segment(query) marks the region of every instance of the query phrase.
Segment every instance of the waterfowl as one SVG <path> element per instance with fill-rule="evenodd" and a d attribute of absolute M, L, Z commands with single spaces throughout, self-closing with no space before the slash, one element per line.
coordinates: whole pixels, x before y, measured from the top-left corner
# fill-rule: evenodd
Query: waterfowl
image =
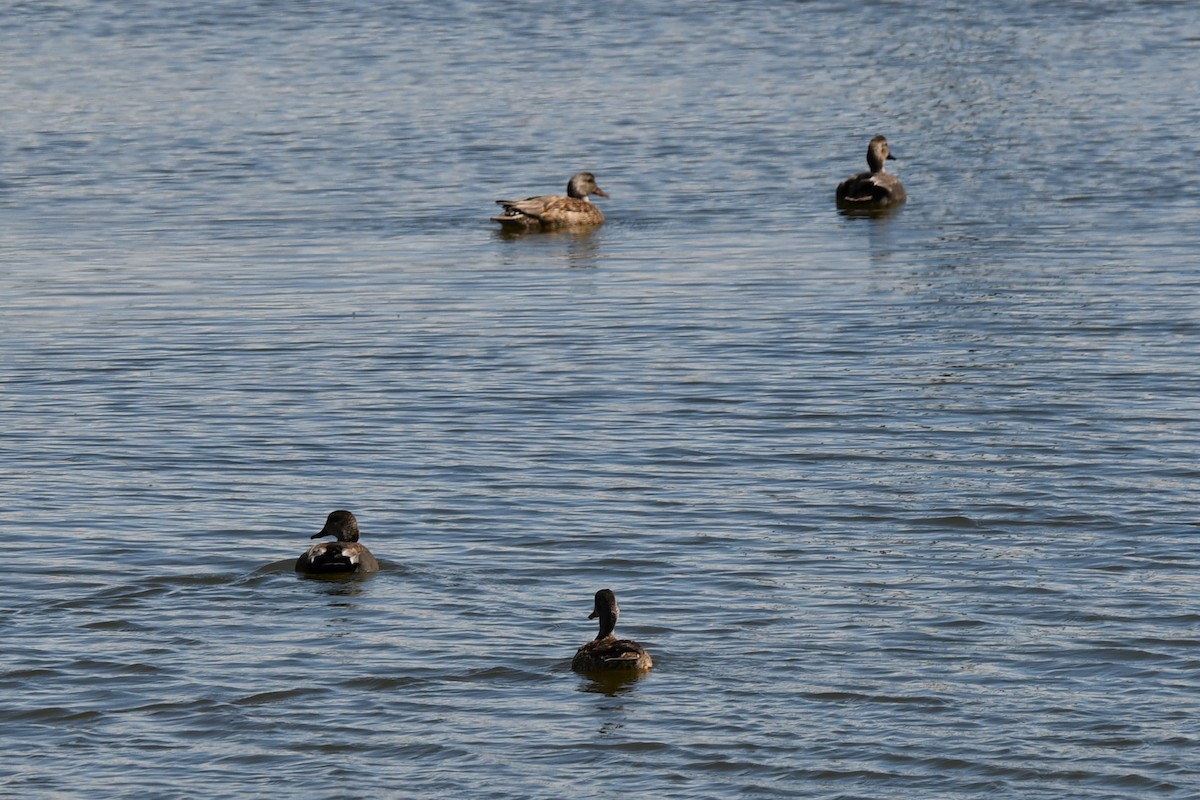
<path fill-rule="evenodd" d="M 884 161 L 896 159 L 890 152 L 886 138 L 880 134 L 870 140 L 867 152 L 868 171 L 851 176 L 838 185 L 836 192 L 836 201 L 839 206 L 854 208 L 881 208 L 902 203 L 906 200 L 906 193 L 898 178 L 884 171 Z"/>
<path fill-rule="evenodd" d="M 651 657 L 639 643 L 631 640 L 617 639 L 613 633 L 619 614 L 619 609 L 613 590 L 603 589 L 595 594 L 594 609 L 587 619 L 599 618 L 599 632 L 595 639 L 581 646 L 572 660 L 572 670 L 583 673 L 605 671 L 629 670 L 642 671 L 649 670 L 653 664 Z"/>
<path fill-rule="evenodd" d="M 367 548 L 358 542 L 360 534 L 356 517 L 348 510 L 335 510 L 329 514 L 322 530 L 310 537 L 314 539 L 326 536 L 335 536 L 335 541 L 315 544 L 299 557 L 295 566 L 296 572 L 308 574 L 339 574 L 376 572 L 379 568 L 377 560 Z"/>
<path fill-rule="evenodd" d="M 530 230 L 544 230 L 567 227 L 599 226 L 605 221 L 600 209 L 588 199 L 588 195 L 608 196 L 596 183 L 595 176 L 590 172 L 581 172 L 574 175 L 567 184 L 567 196 L 547 195 L 530 197 L 523 200 L 496 200 L 504 209 L 503 213 L 490 219 L 500 223 L 505 229 Z"/>

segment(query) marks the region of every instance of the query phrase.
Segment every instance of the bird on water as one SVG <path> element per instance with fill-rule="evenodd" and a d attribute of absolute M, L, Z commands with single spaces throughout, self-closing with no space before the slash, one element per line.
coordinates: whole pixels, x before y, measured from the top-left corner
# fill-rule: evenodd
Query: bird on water
<path fill-rule="evenodd" d="M 332 535 L 336 541 L 316 543 L 298 558 L 294 569 L 299 573 L 328 575 L 332 574 L 371 573 L 379 570 L 378 562 L 370 550 L 359 542 L 360 531 L 354 514 L 346 510 L 335 510 L 329 514 L 322 530 L 312 536 L 313 539 Z"/>
<path fill-rule="evenodd" d="M 603 224 L 605 215 L 588 199 L 590 195 L 609 197 L 597 184 L 594 174 L 590 172 L 581 172 L 574 175 L 568 183 L 566 196 L 556 195 L 544 195 L 531 197 L 521 200 L 496 200 L 505 209 L 501 214 L 491 218 L 507 230 L 523 231 L 591 227 Z"/>
<path fill-rule="evenodd" d="M 872 138 L 868 145 L 867 156 L 869 171 L 853 175 L 839 184 L 836 191 L 836 201 L 839 207 L 877 209 L 902 204 L 906 199 L 906 193 L 898 178 L 884 171 L 884 161 L 895 159 L 884 136 L 880 135 Z"/>
<path fill-rule="evenodd" d="M 607 671 L 648 671 L 653 665 L 652 659 L 643 646 L 635 641 L 616 638 L 614 632 L 619 613 L 619 609 L 614 592 L 610 589 L 603 589 L 595 593 L 594 609 L 587 619 L 599 619 L 599 630 L 596 637 L 579 648 L 572 662 L 572 670 L 583 673 Z"/>

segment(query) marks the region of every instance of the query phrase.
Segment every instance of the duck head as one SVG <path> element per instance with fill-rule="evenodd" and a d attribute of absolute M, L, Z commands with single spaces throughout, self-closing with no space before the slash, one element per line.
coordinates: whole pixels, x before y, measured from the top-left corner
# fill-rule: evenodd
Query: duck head
<path fill-rule="evenodd" d="M 309 538 L 315 539 L 326 536 L 333 536 L 338 542 L 358 542 L 360 534 L 356 518 L 349 510 L 335 510 L 329 514 L 322 530 Z"/>
<path fill-rule="evenodd" d="M 884 164 L 885 160 L 897 160 L 891 155 L 888 143 L 884 136 L 878 135 L 871 139 L 868 146 L 867 157 L 867 162 L 872 173 L 884 171 Z"/>
<path fill-rule="evenodd" d="M 574 198 L 587 200 L 588 195 L 593 194 L 604 197 L 608 197 L 607 193 L 598 187 L 593 173 L 589 172 L 581 172 L 574 175 L 570 180 L 567 187 L 567 196 Z"/>

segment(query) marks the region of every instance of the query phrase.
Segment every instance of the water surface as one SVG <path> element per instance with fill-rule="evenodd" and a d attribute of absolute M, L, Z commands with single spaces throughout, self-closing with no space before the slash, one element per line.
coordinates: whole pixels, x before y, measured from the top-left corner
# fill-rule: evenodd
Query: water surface
<path fill-rule="evenodd" d="M 1181 2 L 828 4 L 397 5 L 221 3 L 185 8 L 146 2 L 19 5 L 3 19 L 0 160 L 0 524 L 10 545 L 0 682 L 0 794 L 18 797 L 262 797 L 583 797 L 1196 797 L 1200 656 L 1197 536 L 1200 284 L 1195 255 L 1200 191 L 1179 172 L 1196 159 L 1198 13 Z M 579 168 L 597 172 L 608 224 L 592 233 L 503 238 L 488 221 L 495 197 L 558 191 Z M 591 595 L 611 586 L 623 605 L 619 632 L 644 642 L 657 667 L 641 681 L 603 685 L 569 672 L 573 650 L 593 634 Z M 352 508 L 385 570 L 366 581 L 302 581 L 291 565 L 332 508 Z M 910 203 L 881 219 L 838 215 L 831 196 L 877 132 L 888 135 Z"/>

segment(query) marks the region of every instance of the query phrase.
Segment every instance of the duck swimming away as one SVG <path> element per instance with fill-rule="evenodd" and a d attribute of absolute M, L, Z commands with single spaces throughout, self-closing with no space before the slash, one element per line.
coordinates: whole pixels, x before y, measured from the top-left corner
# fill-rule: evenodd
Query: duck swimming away
<path fill-rule="evenodd" d="M 599 631 L 597 637 L 579 648 L 572 662 L 572 670 L 583 673 L 607 671 L 648 671 L 653 665 L 651 657 L 641 645 L 635 641 L 618 639 L 613 635 L 619 614 L 619 609 L 613 590 L 603 589 L 596 593 L 593 611 L 587 619 L 599 618 Z"/>
<path fill-rule="evenodd" d="M 326 536 L 335 536 L 335 541 L 315 544 L 298 558 L 294 569 L 297 573 L 328 575 L 377 572 L 379 568 L 377 560 L 367 548 L 358 542 L 360 534 L 356 518 L 350 511 L 337 510 L 330 513 L 322 530 L 310 537 L 314 539 Z"/>
<path fill-rule="evenodd" d="M 867 156 L 869 171 L 852 176 L 838 185 L 836 192 L 836 200 L 839 207 L 877 209 L 900 204 L 906 200 L 906 193 L 898 178 L 884 171 L 884 161 L 896 159 L 891 153 L 886 138 L 880 134 L 869 141 Z"/>
<path fill-rule="evenodd" d="M 609 197 L 596 183 L 595 176 L 590 172 L 580 172 L 573 176 L 568 183 L 566 196 L 548 195 L 530 197 L 523 200 L 496 200 L 504 209 L 503 214 L 490 218 L 509 230 L 550 230 L 559 228 L 599 226 L 604 222 L 604 215 L 587 197 L 592 194 L 604 197 Z"/>

